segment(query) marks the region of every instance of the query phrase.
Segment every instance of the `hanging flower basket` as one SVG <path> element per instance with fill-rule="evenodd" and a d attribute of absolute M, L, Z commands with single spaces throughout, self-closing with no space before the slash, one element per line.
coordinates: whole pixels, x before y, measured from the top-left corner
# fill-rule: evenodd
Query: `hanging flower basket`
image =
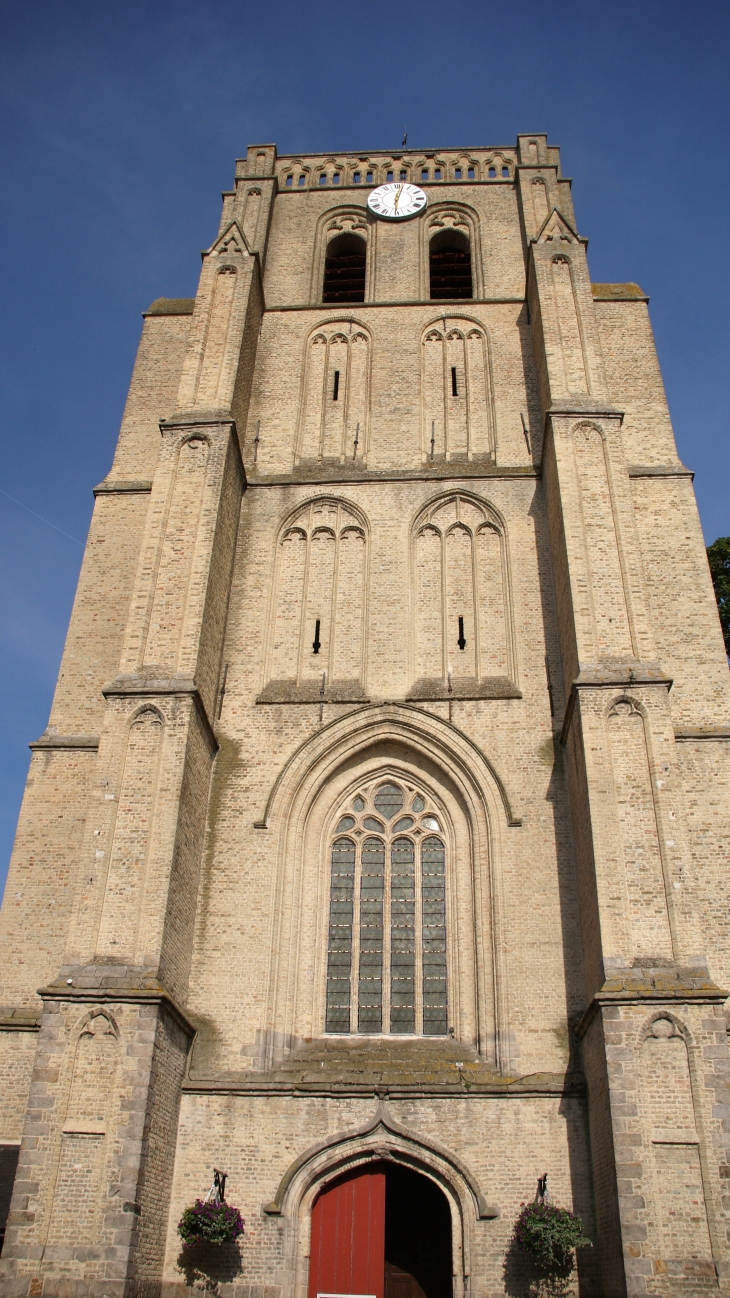
<path fill-rule="evenodd" d="M 515 1226 L 514 1238 L 521 1251 L 527 1253 L 541 1270 L 556 1276 L 568 1277 L 574 1269 L 576 1249 L 591 1245 L 591 1241 L 584 1235 L 581 1218 L 568 1210 L 545 1202 L 536 1202 L 523 1205 Z"/>
<path fill-rule="evenodd" d="M 244 1222 L 239 1210 L 223 1201 L 205 1201 L 198 1198 L 194 1205 L 185 1209 L 177 1228 L 183 1242 L 183 1249 L 190 1249 L 202 1243 L 216 1245 L 232 1242 L 244 1233 Z"/>

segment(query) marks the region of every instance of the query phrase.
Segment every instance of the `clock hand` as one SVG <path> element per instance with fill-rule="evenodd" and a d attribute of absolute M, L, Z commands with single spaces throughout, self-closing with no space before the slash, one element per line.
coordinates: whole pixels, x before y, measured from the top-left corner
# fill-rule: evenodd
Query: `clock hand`
<path fill-rule="evenodd" d="M 397 211 L 400 197 L 402 192 L 402 186 L 395 191 L 394 200 L 394 210 Z"/>

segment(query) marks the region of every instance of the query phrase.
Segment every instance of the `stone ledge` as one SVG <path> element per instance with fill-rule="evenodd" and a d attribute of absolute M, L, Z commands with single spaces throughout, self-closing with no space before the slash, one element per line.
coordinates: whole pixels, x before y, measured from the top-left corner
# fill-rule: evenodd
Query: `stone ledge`
<path fill-rule="evenodd" d="M 183 1083 L 182 1090 L 185 1094 L 208 1095 L 226 1094 L 258 1097 L 289 1096 L 295 1099 L 312 1097 L 339 1098 L 377 1096 L 393 1099 L 438 1098 L 442 1099 L 513 1097 L 583 1096 L 586 1092 L 586 1083 L 582 1074 L 535 1074 L 520 1078 L 495 1078 L 492 1082 L 452 1083 L 364 1083 L 351 1082 L 335 1083 L 263 1081 L 259 1078 L 247 1081 L 243 1075 L 238 1079 L 218 1080 L 214 1079 L 196 1080 L 189 1078 Z"/>
<path fill-rule="evenodd" d="M 649 298 L 637 284 L 632 282 L 624 283 L 593 283 L 591 287 L 593 299 L 597 301 L 642 301 L 648 303 Z"/>
<path fill-rule="evenodd" d="M 627 466 L 628 476 L 632 478 L 649 478 L 653 477 L 666 478 L 676 478 L 687 477 L 693 481 L 695 473 L 679 462 L 675 465 L 657 465 L 653 466 L 631 465 Z"/>
<path fill-rule="evenodd" d="M 169 298 L 161 297 L 154 300 L 148 309 L 142 313 L 144 317 L 153 316 L 186 315 L 193 314 L 196 298 Z"/>
<path fill-rule="evenodd" d="M 685 742 L 701 740 L 718 740 L 722 741 L 730 739 L 730 726 L 724 726 L 689 728 L 675 731 L 675 742 Z"/>
<path fill-rule="evenodd" d="M 320 680 L 307 681 L 297 685 L 295 681 L 285 680 L 269 681 L 256 700 L 256 704 L 352 703 L 367 704 L 370 700 L 357 680 L 334 681 L 327 683 L 323 692 Z"/>
<path fill-rule="evenodd" d="M 433 701 L 495 699 L 523 699 L 522 693 L 508 677 L 495 677 L 493 678 L 452 678 L 451 687 L 441 679 L 420 679 L 406 695 L 407 702 L 421 701 Z"/>
<path fill-rule="evenodd" d="M 41 1012 L 31 1007 L 0 1006 L 0 1031 L 29 1032 L 37 1032 L 40 1026 Z"/>
<path fill-rule="evenodd" d="M 498 466 L 483 462 L 452 461 L 434 464 L 425 461 L 418 470 L 368 470 L 362 466 L 352 467 L 347 465 L 299 466 L 288 474 L 257 476 L 256 467 L 249 465 L 247 488 L 275 487 L 285 485 L 323 485 L 339 483 L 379 483 L 473 479 L 537 479 L 538 471 L 534 465 Z"/>
<path fill-rule="evenodd" d="M 60 735 L 46 730 L 38 739 L 29 743 L 29 748 L 34 751 L 41 750 L 74 750 L 97 751 L 99 746 L 99 736 L 77 735 Z"/>
<path fill-rule="evenodd" d="M 94 497 L 105 494 L 150 494 L 152 489 L 152 480 L 122 480 L 106 479 L 93 488 Z"/>
<path fill-rule="evenodd" d="M 618 969 L 606 980 L 574 1027 L 575 1036 L 582 1038 L 595 1015 L 604 1004 L 670 1004 L 685 1003 L 722 1005 L 730 994 L 727 990 L 719 987 L 710 977 L 706 968 L 700 965 L 680 966 L 669 962 L 665 965 L 639 965 Z"/>
<path fill-rule="evenodd" d="M 39 988 L 37 993 L 43 1001 L 93 1003 L 122 1003 L 158 1005 L 168 1012 L 191 1038 L 195 1036 L 197 1027 L 152 972 L 136 967 L 109 965 L 91 966 L 64 966 L 54 981 L 47 986 Z"/>

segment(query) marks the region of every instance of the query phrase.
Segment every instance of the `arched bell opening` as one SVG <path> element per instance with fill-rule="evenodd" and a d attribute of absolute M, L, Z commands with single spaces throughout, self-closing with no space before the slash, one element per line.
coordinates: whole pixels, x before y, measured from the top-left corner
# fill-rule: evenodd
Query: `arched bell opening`
<path fill-rule="evenodd" d="M 343 233 L 331 240 L 327 246 L 322 299 L 323 303 L 348 303 L 365 302 L 366 257 L 366 241 L 357 235 L 349 233 Z"/>
<path fill-rule="evenodd" d="M 469 238 L 461 232 L 453 229 L 446 229 L 433 236 L 429 245 L 430 299 L 467 300 L 473 297 L 472 280 L 471 251 Z"/>
<path fill-rule="evenodd" d="M 311 1220 L 308 1298 L 339 1294 L 369 1295 L 373 1298 L 453 1298 L 452 1216 L 449 1201 L 435 1181 L 411 1168 L 386 1159 L 352 1169 L 327 1184 L 314 1201 Z"/>

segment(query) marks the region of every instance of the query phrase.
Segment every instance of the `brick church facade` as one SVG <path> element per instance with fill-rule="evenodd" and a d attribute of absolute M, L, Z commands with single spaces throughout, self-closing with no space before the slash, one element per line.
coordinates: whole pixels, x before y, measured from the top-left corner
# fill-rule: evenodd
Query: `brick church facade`
<path fill-rule="evenodd" d="M 332 1291 L 399 1298 L 485 1298 L 529 1292 L 530 1270 L 511 1242 L 515 1217 L 546 1171 L 553 1201 L 578 1212 L 595 1247 L 580 1251 L 574 1291 L 583 1295 L 701 1295 L 730 1288 L 728 1051 L 724 1007 L 730 980 L 727 879 L 730 680 L 689 472 L 678 459 L 643 292 L 634 284 L 592 284 L 557 148 L 529 134 L 510 148 L 292 157 L 261 145 L 240 161 L 193 300 L 159 299 L 148 309 L 113 464 L 100 483 L 49 725 L 35 742 L 0 924 L 0 1198 L 9 1212 L 0 1266 L 0 1292 L 8 1298 L 170 1298 L 192 1291 L 239 1298 L 302 1298 Z M 176 1225 L 184 1208 L 206 1192 L 217 1167 L 247 1226 L 237 1245 L 182 1259 Z M 320 1220 L 336 1191 L 374 1270 L 361 1279 L 331 1261 Z M 415 184 L 427 199 L 411 219 L 386 220 L 367 205 L 377 185 Z"/>

